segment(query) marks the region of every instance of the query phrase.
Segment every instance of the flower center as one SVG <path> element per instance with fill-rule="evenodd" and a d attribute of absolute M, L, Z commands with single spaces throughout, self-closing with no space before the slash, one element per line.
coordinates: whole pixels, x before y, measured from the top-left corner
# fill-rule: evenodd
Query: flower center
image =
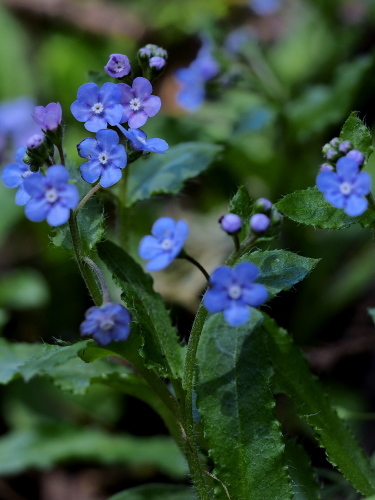
<path fill-rule="evenodd" d="M 139 98 L 134 98 L 130 100 L 130 107 L 132 111 L 137 111 L 141 109 L 141 102 Z"/>
<path fill-rule="evenodd" d="M 97 102 L 99 103 L 94 104 L 91 109 L 96 114 L 101 114 L 104 108 L 102 103 L 101 102 Z"/>
<path fill-rule="evenodd" d="M 103 152 L 99 154 L 98 159 L 101 164 L 105 165 L 108 161 L 108 154 L 105 152 Z"/>
<path fill-rule="evenodd" d="M 242 294 L 242 290 L 240 286 L 236 284 L 234 284 L 230 286 L 228 290 L 228 294 L 231 299 L 236 300 L 240 298 Z"/>
<path fill-rule="evenodd" d="M 21 178 L 25 178 L 24 179 L 30 176 L 33 172 L 29 171 L 31 170 L 26 170 L 21 176 L 23 177 Z"/>
<path fill-rule="evenodd" d="M 340 192 L 345 195 L 347 195 L 351 193 L 352 189 L 352 187 L 350 183 L 348 182 L 344 182 L 340 184 Z"/>
<path fill-rule="evenodd" d="M 50 203 L 55 203 L 58 198 L 58 193 L 56 189 L 55 188 L 51 188 L 46 191 L 45 196 L 46 200 Z"/>
<path fill-rule="evenodd" d="M 164 250 L 169 250 L 173 245 L 173 241 L 171 239 L 165 238 L 161 243 L 161 248 Z"/>
<path fill-rule="evenodd" d="M 111 329 L 114 325 L 114 321 L 110 318 L 108 318 L 104 317 L 100 322 L 100 328 L 103 330 L 107 331 Z"/>
<path fill-rule="evenodd" d="M 115 67 L 115 72 L 117 72 L 117 73 L 122 71 L 123 69 L 124 71 L 124 66 L 119 62 L 118 62 Z"/>

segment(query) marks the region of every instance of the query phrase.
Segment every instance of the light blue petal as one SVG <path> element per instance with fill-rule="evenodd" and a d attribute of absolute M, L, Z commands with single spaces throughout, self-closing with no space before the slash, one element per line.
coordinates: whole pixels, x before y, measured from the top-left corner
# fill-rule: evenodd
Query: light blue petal
<path fill-rule="evenodd" d="M 80 165 L 80 169 L 81 175 L 83 179 L 84 180 L 89 183 L 93 183 L 97 181 L 101 175 L 103 169 L 102 165 L 99 161 L 93 160 L 95 161 L 89 161 Z"/>
<path fill-rule="evenodd" d="M 337 161 L 336 166 L 336 170 L 339 177 L 343 180 L 349 182 L 354 182 L 355 178 L 359 172 L 359 168 L 358 164 L 354 159 L 346 157 L 342 157 Z"/>
<path fill-rule="evenodd" d="M 50 206 L 44 197 L 39 199 L 31 198 L 28 202 L 25 207 L 25 214 L 28 219 L 32 221 L 37 222 L 44 220 L 46 218 L 50 208 Z"/>
<path fill-rule="evenodd" d="M 329 190 L 338 190 L 339 188 L 340 182 L 336 173 L 331 171 L 326 171 L 319 173 L 319 174 L 316 179 L 316 184 L 318 188 L 321 192 L 325 192 Z"/>
<path fill-rule="evenodd" d="M 261 305 L 266 301 L 268 297 L 268 293 L 267 289 L 263 284 L 254 283 L 248 286 L 244 286 L 242 289 L 242 294 L 241 299 L 247 304 L 254 307 L 257 307 Z"/>
<path fill-rule="evenodd" d="M 53 227 L 61 225 L 67 222 L 70 216 L 70 209 L 66 207 L 61 205 L 59 202 L 55 202 L 51 207 L 48 213 L 46 218 L 48 223 Z"/>
<path fill-rule="evenodd" d="M 146 264 L 145 268 L 150 271 L 158 271 L 163 269 L 168 266 L 173 259 L 171 258 L 169 254 L 165 253 L 163 253 L 151 260 Z"/>
<path fill-rule="evenodd" d="M 247 285 L 253 282 L 258 276 L 260 271 L 258 267 L 254 264 L 250 262 L 242 262 L 236 266 L 233 270 L 233 277 L 239 285 Z"/>
<path fill-rule="evenodd" d="M 99 183 L 101 186 L 106 188 L 111 186 L 118 182 L 121 178 L 122 177 L 122 173 L 121 169 L 108 165 L 110 166 L 107 166 L 103 169 L 101 177 Z"/>
<path fill-rule="evenodd" d="M 232 268 L 228 266 L 220 266 L 213 272 L 210 278 L 210 284 L 214 285 L 214 287 L 224 288 L 226 289 L 231 285 L 233 280 L 232 275 Z"/>
<path fill-rule="evenodd" d="M 209 312 L 213 313 L 221 311 L 226 308 L 230 306 L 230 300 L 228 297 L 227 290 L 209 289 L 205 294 L 203 298 L 203 303 L 205 307 Z"/>
<path fill-rule="evenodd" d="M 234 326 L 238 326 L 243 324 L 249 320 L 250 314 L 250 308 L 242 303 L 238 301 L 232 300 L 230 306 L 224 310 L 223 314 L 224 314 L 225 319 L 229 325 Z"/>
<path fill-rule="evenodd" d="M 155 221 L 151 231 L 152 235 L 158 238 L 163 239 L 170 236 L 174 234 L 175 229 L 176 225 L 175 221 L 171 218 L 167 217 L 162 217 Z"/>
<path fill-rule="evenodd" d="M 164 252 L 160 245 L 160 241 L 156 238 L 152 236 L 148 235 L 142 238 L 139 244 L 138 253 L 140 257 L 146 260 L 152 259 Z"/>
<path fill-rule="evenodd" d="M 119 143 L 119 137 L 117 133 L 113 130 L 109 129 L 103 129 L 98 131 L 96 135 L 98 143 L 99 143 L 102 150 L 108 152 Z"/>
<path fill-rule="evenodd" d="M 77 146 L 77 150 L 80 157 L 87 159 L 91 159 L 92 158 L 97 157 L 100 151 L 97 146 L 97 141 L 93 138 L 89 137 L 91 138 L 86 138 L 80 142 Z"/>
<path fill-rule="evenodd" d="M 370 175 L 366 172 L 360 172 L 357 176 L 355 181 L 353 185 L 353 191 L 358 195 L 366 195 L 370 193 L 371 189 L 372 180 Z"/>
<path fill-rule="evenodd" d="M 29 201 L 31 197 L 25 190 L 23 186 L 20 186 L 20 187 L 17 191 L 15 199 L 15 203 L 20 206 L 24 206 Z"/>
<path fill-rule="evenodd" d="M 367 199 L 362 196 L 358 196 L 354 194 L 351 194 L 347 199 L 345 204 L 344 211 L 347 215 L 352 216 L 358 216 L 364 213 L 367 209 L 368 203 Z"/>

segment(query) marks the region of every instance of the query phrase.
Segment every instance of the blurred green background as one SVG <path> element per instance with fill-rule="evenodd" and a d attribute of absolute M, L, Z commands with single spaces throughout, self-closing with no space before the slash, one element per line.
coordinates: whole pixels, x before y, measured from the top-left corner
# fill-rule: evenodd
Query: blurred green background
<path fill-rule="evenodd" d="M 164 196 L 134 206 L 132 244 L 134 251 L 141 236 L 149 231 L 156 214 L 185 218 L 191 226 L 190 253 L 199 258 L 210 271 L 223 261 L 231 246 L 216 223 L 239 185 L 245 185 L 253 198 L 266 197 L 275 202 L 287 193 L 313 185 L 322 159 L 321 147 L 338 134 L 348 114 L 355 109 L 371 129 L 375 122 L 375 0 L 285 0 L 273 14 L 262 17 L 251 8 L 251 2 L 239 0 L 163 0 L 93 1 L 3 0 L 0 4 L 0 102 L 10 102 L 19 97 L 29 97 L 39 105 L 60 101 L 66 126 L 66 148 L 72 161 L 79 165 L 75 145 L 88 135 L 82 124 L 75 121 L 69 111 L 79 86 L 88 81 L 88 70 L 101 71 L 111 53 L 125 53 L 135 62 L 137 49 L 147 43 L 156 43 L 169 51 L 168 68 L 154 85 L 155 93 L 162 97 L 162 111 L 143 128 L 150 137 L 161 137 L 171 145 L 193 140 L 218 143 L 224 150 L 210 170 L 185 185 L 183 192 L 174 199 Z M 85 396 L 63 394 L 46 379 L 39 378 L 26 385 L 17 381 L 1 388 L 0 497 L 6 500 L 39 499 L 101 500 L 122 488 L 157 479 L 184 480 L 184 465 L 171 458 L 170 444 L 154 443 L 156 456 L 134 462 L 114 456 L 110 436 L 127 437 L 166 436 L 166 431 L 157 415 L 134 398 L 124 398 L 104 387 L 92 387 Z M 279 240 L 263 244 L 263 248 L 284 248 L 322 261 L 305 282 L 271 302 L 271 314 L 289 331 L 307 354 L 313 370 L 321 376 L 343 416 L 351 423 L 369 453 L 374 452 L 375 344 L 373 325 L 366 308 L 375 306 L 374 242 L 371 232 L 356 227 L 334 232 L 299 226 L 285 219 Z M 79 325 L 91 302 L 72 258 L 52 245 L 47 223 L 34 224 L 25 219 L 22 208 L 14 205 L 14 192 L 0 185 L 0 323 L 4 338 L 17 342 L 77 341 Z M 208 87 L 206 102 L 197 113 L 187 113 L 176 104 L 175 69 L 188 66 L 198 52 L 201 36 L 211 37 L 221 73 Z M 186 339 L 204 282 L 190 267 L 177 263 L 155 276 L 156 288 L 165 295 L 182 337 Z M 327 500 L 358 498 L 328 466 L 306 430 L 293 416 L 287 402 L 279 401 L 279 410 L 286 433 L 303 439 L 321 476 Z M 73 445 L 80 434 L 85 449 L 86 429 L 96 432 L 98 446 L 84 457 Z M 246 34 L 237 54 L 228 50 L 228 34 Z M 12 159 L 12 143 L 8 143 L 1 151 L 2 166 Z M 113 227 L 110 202 L 107 202 L 109 236 Z M 375 159 L 370 160 L 367 169 L 375 175 Z M 43 454 L 44 462 L 34 459 Z M 165 461 L 154 458 L 161 454 Z"/>

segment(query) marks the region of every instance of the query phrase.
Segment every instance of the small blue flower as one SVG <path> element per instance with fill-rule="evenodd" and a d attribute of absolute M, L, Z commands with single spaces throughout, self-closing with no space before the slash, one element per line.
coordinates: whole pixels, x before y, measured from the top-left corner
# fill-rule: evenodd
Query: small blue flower
<path fill-rule="evenodd" d="M 31 197 L 25 207 L 25 214 L 31 221 L 38 222 L 46 219 L 51 226 L 58 226 L 63 224 L 68 221 L 70 214 L 70 209 L 77 207 L 79 200 L 79 195 L 77 187 L 68 183 L 69 179 L 69 174 L 66 168 L 61 165 L 52 165 L 47 171 L 45 176 L 38 172 L 27 177 L 24 181 L 24 189 Z"/>
<path fill-rule="evenodd" d="M 183 220 L 175 222 L 172 218 L 162 217 L 155 222 L 152 228 L 152 236 L 147 235 L 143 237 L 140 243 L 138 251 L 141 258 L 149 261 L 145 266 L 147 270 L 152 271 L 162 270 L 166 267 L 178 256 L 182 249 L 189 232 L 187 223 Z"/>
<path fill-rule="evenodd" d="M 128 122 L 129 128 L 138 128 L 144 125 L 149 117 L 155 116 L 159 111 L 161 107 L 161 100 L 158 96 L 152 95 L 152 85 L 146 78 L 138 77 L 133 80 L 132 86 L 122 83 L 117 84 L 117 86 L 121 92 L 121 101 L 123 112 L 120 122 Z"/>
<path fill-rule="evenodd" d="M 205 40 L 195 59 L 188 68 L 182 68 L 176 71 L 175 76 L 180 85 L 180 89 L 177 95 L 177 101 L 179 105 L 188 111 L 193 112 L 200 108 L 205 98 L 205 83 L 219 73 L 219 66 L 211 54 L 211 44 Z"/>
<path fill-rule="evenodd" d="M 230 326 L 237 326 L 243 324 L 250 318 L 251 311 L 249 306 L 258 307 L 267 300 L 268 294 L 266 287 L 258 283 L 253 283 L 259 274 L 259 268 L 251 262 L 244 262 L 239 264 L 234 268 L 227 266 L 222 266 L 216 269 L 211 276 L 209 282 L 209 289 L 203 297 L 203 303 L 207 310 L 212 313 L 223 311 L 225 319 Z"/>
<path fill-rule="evenodd" d="M 114 126 L 120 123 L 122 117 L 121 92 L 117 84 L 107 82 L 100 88 L 94 83 L 86 83 L 79 88 L 77 95 L 78 99 L 71 104 L 71 112 L 76 119 L 81 122 L 85 122 L 85 128 L 92 132 L 97 132 L 98 130 L 107 128 L 107 123 Z"/>
<path fill-rule="evenodd" d="M 365 212 L 369 203 L 365 197 L 371 190 L 371 176 L 366 172 L 359 172 L 359 165 L 355 160 L 346 156 L 339 159 L 336 165 L 336 172 L 330 171 L 324 171 L 319 173 L 316 179 L 316 183 L 319 190 L 323 193 L 326 200 L 332 205 L 337 208 L 343 209 L 346 214 L 350 216 L 358 216 Z"/>
<path fill-rule="evenodd" d="M 14 157 L 15 163 L 8 164 L 4 169 L 1 176 L 3 181 L 6 187 L 13 188 L 19 187 L 18 188 L 15 199 L 15 204 L 22 206 L 26 204 L 31 197 L 25 190 L 23 185 L 25 180 L 28 176 L 33 175 L 28 165 L 23 162 L 23 159 L 26 153 L 26 149 L 27 148 L 23 147 L 18 148 Z"/>
<path fill-rule="evenodd" d="M 119 124 L 117 126 L 129 141 L 133 149 L 137 151 L 148 151 L 161 154 L 165 154 L 164 151 L 168 149 L 169 145 L 164 140 L 156 138 L 151 139 L 147 139 L 147 135 L 142 130 L 138 129 L 131 129 L 127 130 Z"/>
<path fill-rule="evenodd" d="M 80 326 L 80 332 L 82 336 L 92 336 L 98 344 L 103 346 L 108 344 L 113 341 L 124 341 L 128 339 L 130 332 L 131 313 L 124 307 L 118 303 L 110 302 L 100 307 L 94 306 L 88 309 L 85 314 L 85 319 Z"/>
<path fill-rule="evenodd" d="M 119 136 L 115 131 L 108 129 L 103 129 L 98 131 L 96 135 L 97 139 L 91 138 L 84 139 L 77 147 L 78 155 L 89 160 L 89 161 L 80 165 L 81 176 L 87 183 L 94 183 L 100 178 L 99 184 L 106 188 L 111 186 L 120 180 L 122 175 L 122 169 L 127 165 L 127 156 L 124 146 L 119 145 Z"/>

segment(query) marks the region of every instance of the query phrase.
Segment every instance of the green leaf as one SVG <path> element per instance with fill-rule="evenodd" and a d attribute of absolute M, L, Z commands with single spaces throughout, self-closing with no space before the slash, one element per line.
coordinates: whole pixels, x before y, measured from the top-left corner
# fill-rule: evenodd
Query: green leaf
<path fill-rule="evenodd" d="M 96 195 L 94 195 L 88 201 L 81 210 L 77 213 L 77 220 L 83 247 L 87 254 L 94 248 L 99 241 L 103 238 L 105 230 L 104 223 L 104 216 L 103 209 Z M 53 228 L 54 233 L 51 239 L 54 245 L 63 248 L 72 253 L 73 251 L 73 246 L 68 223 Z M 67 160 L 66 166 L 70 174 L 70 178 L 77 186 L 81 199 L 85 196 L 92 187 L 81 178 L 79 168 Z"/>
<path fill-rule="evenodd" d="M 321 500 L 321 495 L 320 488 L 317 482 L 315 472 L 311 466 L 309 457 L 302 446 L 291 440 L 287 440 L 285 448 L 285 456 L 288 468 L 289 474 L 292 480 L 292 486 L 294 494 L 293 500 Z"/>
<path fill-rule="evenodd" d="M 373 151 L 372 138 L 370 131 L 368 128 L 357 115 L 357 112 L 352 112 L 349 117 L 346 121 L 341 131 L 340 135 L 340 139 L 347 140 L 351 142 L 354 148 L 362 152 L 365 156 L 367 160 Z"/>
<path fill-rule="evenodd" d="M 333 410 L 327 397 L 316 378 L 311 374 L 306 360 L 285 330 L 279 328 L 273 320 L 266 318 L 263 326 L 268 333 L 269 341 L 269 350 L 276 373 L 275 378 L 278 391 L 286 394 L 291 397 L 295 404 L 299 416 L 305 420 L 313 428 L 316 437 L 321 446 L 326 449 L 327 457 L 332 464 L 337 467 L 351 484 L 364 495 L 370 495 L 375 493 L 375 472 L 372 468 L 368 459 L 344 421 L 339 418 L 335 410 Z"/>
<path fill-rule="evenodd" d="M 197 354 L 197 377 L 196 382 L 197 406 L 202 419 L 205 436 L 209 449 L 210 456 L 214 463 L 214 474 L 227 488 L 230 498 L 238 500 L 274 500 L 278 498 L 285 500 L 293 497 L 283 456 L 284 446 L 279 423 L 273 411 L 275 404 L 270 387 L 270 382 L 273 372 L 266 345 L 267 338 L 261 328 L 262 316 L 259 311 L 252 309 L 250 321 L 237 328 L 228 326 L 221 314 L 214 314 L 207 320 L 203 328 Z M 224 488 L 217 482 L 216 494 L 218 499 L 223 500 L 228 498 Z"/>
<path fill-rule="evenodd" d="M 197 142 L 188 142 L 171 147 L 164 156 L 156 154 L 146 159 L 140 160 L 131 168 L 129 177 L 127 206 L 131 206 L 138 201 L 151 198 L 154 194 L 176 194 L 180 192 L 183 187 L 185 180 L 195 177 L 209 167 L 217 155 L 222 150 L 221 146 Z"/>
<path fill-rule="evenodd" d="M 12 343 L 4 339 L 0 339 L 0 384 L 6 384 L 20 376 L 20 368 L 24 362 L 40 349 L 40 344 Z"/>
<path fill-rule="evenodd" d="M 84 461 L 106 465 L 125 465 L 134 467 L 147 465 L 156 467 L 159 471 L 173 478 L 178 479 L 185 477 L 187 470 L 185 461 L 178 447 L 172 439 L 164 436 L 150 437 L 145 438 L 122 435 L 109 434 L 99 429 L 81 428 L 61 423 L 43 421 L 38 425 L 34 425 L 30 428 L 13 430 L 0 438 L 0 475 L 18 474 L 31 468 L 44 470 L 49 469 L 60 463 L 76 461 L 80 462 Z"/>
<path fill-rule="evenodd" d="M 167 484 L 147 484 L 123 491 L 109 498 L 108 500 L 197 500 L 193 490 L 187 486 L 183 486 Z"/>
<path fill-rule="evenodd" d="M 257 251 L 245 254 L 237 262 L 252 262 L 260 268 L 260 275 L 256 281 L 266 286 L 269 293 L 269 298 L 273 297 L 283 290 L 287 290 L 297 283 L 304 279 L 308 273 L 312 271 L 319 261 L 319 259 L 314 259 L 300 256 L 292 252 L 281 250 L 273 250 L 269 251 Z"/>
<path fill-rule="evenodd" d="M 339 229 L 347 227 L 355 223 L 359 223 L 363 227 L 369 227 L 375 220 L 375 212 L 370 206 L 365 213 L 355 218 L 345 214 L 343 210 L 335 208 L 326 201 L 323 195 L 315 186 L 306 190 L 301 190 L 287 195 L 276 203 L 276 207 L 282 214 L 299 223 L 316 226 L 316 227 L 330 229 Z"/>
<path fill-rule="evenodd" d="M 98 245 L 99 256 L 112 274 L 114 280 L 122 290 L 122 299 L 133 315 L 133 326 L 131 337 L 138 335 L 144 339 L 142 350 L 146 365 L 151 368 L 157 368 L 161 376 L 166 377 L 179 378 L 182 374 L 185 351 L 178 342 L 176 329 L 172 327 L 168 312 L 165 307 L 161 296 L 153 290 L 153 281 L 150 275 L 145 273 L 139 264 L 135 262 L 129 254 L 109 240 Z M 137 334 L 133 329 L 138 328 Z"/>
<path fill-rule="evenodd" d="M 241 186 L 230 202 L 229 211 L 231 213 L 237 214 L 242 220 L 243 225 L 239 235 L 240 242 L 249 234 L 249 229 L 250 225 L 249 220 L 252 213 L 252 201 L 245 186 Z"/>

